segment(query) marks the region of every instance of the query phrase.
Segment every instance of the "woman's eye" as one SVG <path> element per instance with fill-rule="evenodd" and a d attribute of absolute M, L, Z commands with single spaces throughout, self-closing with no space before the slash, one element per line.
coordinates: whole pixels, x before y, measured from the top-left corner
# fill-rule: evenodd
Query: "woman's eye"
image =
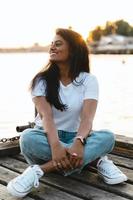
<path fill-rule="evenodd" d="M 55 46 L 58 47 L 62 45 L 62 43 L 58 42 L 59 43 L 55 43 Z"/>
<path fill-rule="evenodd" d="M 51 44 L 51 48 L 52 46 L 59 47 L 64 44 L 60 41 L 56 41 L 58 42 L 52 42 Z"/>

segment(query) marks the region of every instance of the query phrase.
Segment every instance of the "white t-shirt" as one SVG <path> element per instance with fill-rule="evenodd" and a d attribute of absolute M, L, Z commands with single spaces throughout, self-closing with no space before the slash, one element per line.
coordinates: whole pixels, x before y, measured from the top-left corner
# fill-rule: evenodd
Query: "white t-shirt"
<path fill-rule="evenodd" d="M 80 124 L 80 115 L 83 105 L 83 101 L 86 99 L 93 99 L 98 100 L 98 84 L 97 80 L 95 76 L 91 74 L 86 72 L 82 72 L 76 79 L 76 82 L 74 81 L 75 84 L 71 83 L 66 86 L 65 86 L 60 82 L 60 87 L 59 94 L 63 104 L 66 104 L 68 108 L 66 111 L 62 111 L 58 110 L 53 106 L 52 105 L 53 117 L 57 130 L 61 130 L 73 132 L 77 132 Z M 46 96 L 45 91 L 46 86 L 46 82 L 42 80 L 41 80 L 36 83 L 36 84 L 32 92 L 32 99 L 36 96 Z M 35 120 L 35 124 L 38 126 L 42 127 L 42 121 L 39 115 L 40 114 L 38 114 Z M 45 126 L 44 128 L 43 126 L 44 130 L 45 132 Z M 79 84 L 77 84 L 78 81 Z"/>

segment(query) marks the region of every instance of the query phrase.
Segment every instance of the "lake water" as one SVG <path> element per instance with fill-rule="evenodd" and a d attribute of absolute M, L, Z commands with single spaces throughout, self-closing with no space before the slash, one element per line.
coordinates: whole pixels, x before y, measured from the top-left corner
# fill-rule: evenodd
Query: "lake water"
<path fill-rule="evenodd" d="M 117 134 L 133 137 L 133 71 L 133 55 L 90 55 L 90 64 L 92 73 L 97 76 L 100 88 L 100 95 L 98 107 L 94 122 L 93 129 L 99 129 L 103 128 L 112 130 Z M 20 125 L 24 125 L 34 120 L 34 107 L 29 93 L 28 88 L 30 81 L 35 74 L 44 66 L 48 59 L 48 53 L 23 53 L 17 54 L 0 54 L 0 120 L 0 138 L 6 137 L 10 137 L 16 134 L 16 126 Z"/>

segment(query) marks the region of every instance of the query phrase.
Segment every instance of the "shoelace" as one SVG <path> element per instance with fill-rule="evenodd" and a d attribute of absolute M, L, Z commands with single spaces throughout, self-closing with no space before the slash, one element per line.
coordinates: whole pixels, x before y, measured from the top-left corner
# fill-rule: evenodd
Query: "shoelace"
<path fill-rule="evenodd" d="M 108 166 L 110 164 L 113 166 L 109 167 L 111 166 L 105 168 L 107 169 L 105 169 L 101 166 L 99 166 L 99 169 L 107 174 L 110 174 L 115 175 L 116 173 L 120 173 L 121 175 L 121 171 L 114 165 L 112 161 L 107 161 L 106 165 Z M 106 162 L 106 161 L 105 160 L 105 162 Z"/>
<path fill-rule="evenodd" d="M 28 186 L 31 187 L 29 186 L 34 186 L 36 189 L 39 185 L 39 180 L 37 175 L 34 171 L 33 169 L 34 175 L 34 181 L 33 185 L 32 184 L 31 180 L 30 179 L 26 179 L 25 176 L 25 174 L 20 175 L 17 179 L 16 182 L 19 182 L 17 183 L 23 187 L 23 188 L 27 189 Z"/>
<path fill-rule="evenodd" d="M 110 170 L 101 169 L 103 170 L 100 170 L 106 174 L 114 175 L 119 172 L 115 170 L 115 172 L 114 170 L 112 174 L 112 170 L 108 171 Z"/>
<path fill-rule="evenodd" d="M 39 180 L 37 175 L 35 174 L 36 177 L 34 182 L 34 186 L 36 189 L 39 185 Z"/>

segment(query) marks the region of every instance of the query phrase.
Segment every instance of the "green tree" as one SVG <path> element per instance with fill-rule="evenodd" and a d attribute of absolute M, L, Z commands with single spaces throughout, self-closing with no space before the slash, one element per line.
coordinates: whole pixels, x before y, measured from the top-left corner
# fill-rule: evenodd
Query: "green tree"
<path fill-rule="evenodd" d="M 120 20 L 115 22 L 117 28 L 117 32 L 116 30 L 117 34 L 118 34 L 126 36 L 130 36 L 133 35 L 133 27 L 129 25 L 129 23 L 123 20 Z"/>
<path fill-rule="evenodd" d="M 108 21 L 107 21 L 104 29 L 103 30 L 103 35 L 107 35 L 116 33 L 116 31 L 117 27 L 115 23 Z"/>
<path fill-rule="evenodd" d="M 87 39 L 87 41 L 99 41 L 101 37 L 101 36 L 105 35 L 104 36 L 112 34 L 117 34 L 125 36 L 133 36 L 133 26 L 132 26 L 127 22 L 122 19 L 114 22 L 107 21 L 104 27 L 100 26 L 98 26 L 93 30 L 89 33 L 89 35 Z"/>

